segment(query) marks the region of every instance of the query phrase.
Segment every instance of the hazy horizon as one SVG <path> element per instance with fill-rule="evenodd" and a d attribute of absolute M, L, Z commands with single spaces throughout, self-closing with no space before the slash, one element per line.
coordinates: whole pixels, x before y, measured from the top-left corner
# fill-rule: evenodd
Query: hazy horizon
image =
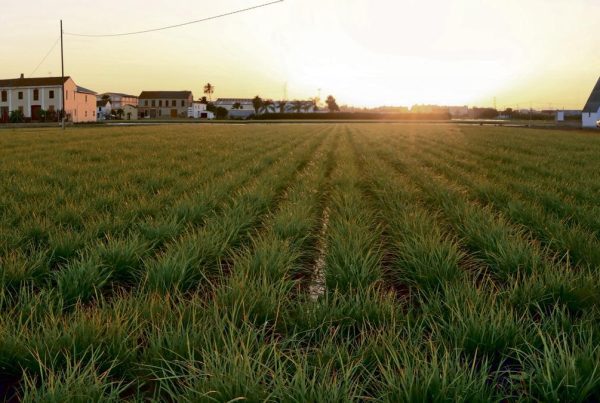
<path fill-rule="evenodd" d="M 264 98 L 283 99 L 287 86 L 287 99 L 303 98 L 333 94 L 341 104 L 370 107 L 388 105 L 438 104 L 492 106 L 496 96 L 497 106 L 581 109 L 600 74 L 599 2 L 591 0 L 546 0 L 487 2 L 473 0 L 439 1 L 382 1 L 287 0 L 269 7 L 190 26 L 142 35 L 108 38 L 86 38 L 65 36 L 65 74 L 72 76 L 79 85 L 101 92 L 111 91 L 138 94 L 143 90 L 192 90 L 196 98 L 201 97 L 203 84 L 210 81 L 216 88 L 213 97 L 251 97 L 258 94 Z M 0 78 L 14 78 L 23 72 L 28 77 L 59 36 L 59 19 L 63 19 L 65 32 L 105 34 L 146 29 L 185 22 L 260 4 L 265 1 L 225 0 L 200 8 L 197 1 L 180 0 L 175 8 L 171 2 L 131 0 L 118 6 L 106 6 L 87 0 L 63 0 L 56 2 L 35 0 L 26 11 L 16 3 L 4 5 L 0 20 L 0 35 L 3 39 Z M 58 45 L 33 76 L 60 75 L 60 55 Z"/>

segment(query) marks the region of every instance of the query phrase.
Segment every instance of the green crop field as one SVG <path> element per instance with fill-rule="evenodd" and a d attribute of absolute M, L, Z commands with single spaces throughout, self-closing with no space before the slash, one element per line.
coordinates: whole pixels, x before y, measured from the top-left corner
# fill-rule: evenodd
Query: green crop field
<path fill-rule="evenodd" d="M 135 127 L 0 130 L 0 400 L 67 402 L 116 401 L 390 401 L 598 401 L 600 397 L 600 137 L 590 132 L 448 125 L 449 124 L 348 124 L 183 125 Z"/>

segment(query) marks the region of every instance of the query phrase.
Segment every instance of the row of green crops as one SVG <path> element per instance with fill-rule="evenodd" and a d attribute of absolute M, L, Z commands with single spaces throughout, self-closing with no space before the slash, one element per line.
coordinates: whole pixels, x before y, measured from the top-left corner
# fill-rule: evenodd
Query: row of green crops
<path fill-rule="evenodd" d="M 600 140 L 589 133 L 444 125 L 348 124 L 205 125 L 113 128 L 75 128 L 64 133 L 53 129 L 0 131 L 0 400 L 43 401 L 391 401 L 595 401 L 600 399 L 600 233 Z"/>

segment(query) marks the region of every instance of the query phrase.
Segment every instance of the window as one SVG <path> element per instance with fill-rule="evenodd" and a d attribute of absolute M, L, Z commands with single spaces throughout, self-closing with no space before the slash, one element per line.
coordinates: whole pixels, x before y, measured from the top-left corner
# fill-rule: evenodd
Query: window
<path fill-rule="evenodd" d="M 19 106 L 18 109 L 21 114 L 25 113 L 24 112 L 24 110 L 23 106 Z"/>
<path fill-rule="evenodd" d="M 163 105 L 163 104 L 162 100 L 159 100 L 159 107 L 162 107 Z"/>
<path fill-rule="evenodd" d="M 176 100 L 172 100 L 172 107 L 176 107 Z"/>
<path fill-rule="evenodd" d="M 97 116 L 96 115 L 95 111 L 93 111 L 93 117 Z"/>
<path fill-rule="evenodd" d="M 18 93 L 18 99 L 21 100 L 23 99 L 23 93 L 24 92 L 20 91 Z"/>
<path fill-rule="evenodd" d="M 54 105 L 49 105 L 48 110 L 50 112 L 54 112 L 55 108 Z"/>
<path fill-rule="evenodd" d="M 152 107 L 155 107 L 156 105 L 156 101 L 154 100 L 151 101 Z"/>
<path fill-rule="evenodd" d="M 3 102 L 7 102 L 7 90 L 6 92 L 5 90 L 1 92 L 1 101 Z"/>
<path fill-rule="evenodd" d="M 50 90 L 49 93 L 49 99 L 54 99 L 54 90 Z"/>
<path fill-rule="evenodd" d="M 144 103 L 145 106 L 148 106 L 148 100 L 145 100 Z"/>
<path fill-rule="evenodd" d="M 87 95 L 85 95 L 85 102 L 87 102 Z M 86 111 L 86 113 L 87 113 L 87 112 Z"/>
<path fill-rule="evenodd" d="M 185 100 L 182 100 L 181 103 L 181 107 L 184 107 L 185 105 Z"/>
<path fill-rule="evenodd" d="M 68 91 L 65 91 L 65 99 L 68 100 Z"/>
<path fill-rule="evenodd" d="M 39 99 L 39 91 L 38 89 L 34 89 L 33 94 L 33 99 L 34 101 L 38 101 Z"/>
<path fill-rule="evenodd" d="M 88 112 L 86 109 L 85 113 L 85 117 L 87 117 Z"/>
<path fill-rule="evenodd" d="M 158 116 L 161 116 L 162 115 L 162 111 L 160 108 L 158 111 Z"/>

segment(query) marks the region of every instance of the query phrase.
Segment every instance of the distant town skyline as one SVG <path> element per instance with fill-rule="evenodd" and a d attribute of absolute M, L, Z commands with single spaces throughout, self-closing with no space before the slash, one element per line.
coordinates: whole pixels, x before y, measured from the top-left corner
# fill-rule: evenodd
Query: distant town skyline
<path fill-rule="evenodd" d="M 600 13 L 600 2 L 593 0 L 509 0 L 502 2 L 463 0 L 448 2 L 428 0 L 377 1 L 303 0 L 286 0 L 270 7 L 186 27 L 141 35 L 110 38 L 86 38 L 65 36 L 65 74 L 74 77 L 79 84 L 99 92 L 111 91 L 138 94 L 143 90 L 191 90 L 196 98 L 201 98 L 203 85 L 210 81 L 215 87 L 214 97 L 254 97 L 300 99 L 333 94 L 341 104 L 365 106 L 429 104 L 494 106 L 494 97 L 498 108 L 520 107 L 581 109 L 600 74 L 600 46 L 597 17 Z M 0 19 L 1 55 L 0 78 L 17 78 L 22 72 L 28 78 L 59 36 L 58 21 L 63 18 L 66 32 L 100 34 L 139 30 L 184 22 L 256 5 L 262 1 L 229 0 L 200 4 L 193 0 L 180 0 L 176 2 L 131 0 L 113 7 L 86 0 L 34 0 L 26 10 L 16 3 L 4 4 Z M 58 45 L 33 76 L 60 75 L 60 56 Z"/>

